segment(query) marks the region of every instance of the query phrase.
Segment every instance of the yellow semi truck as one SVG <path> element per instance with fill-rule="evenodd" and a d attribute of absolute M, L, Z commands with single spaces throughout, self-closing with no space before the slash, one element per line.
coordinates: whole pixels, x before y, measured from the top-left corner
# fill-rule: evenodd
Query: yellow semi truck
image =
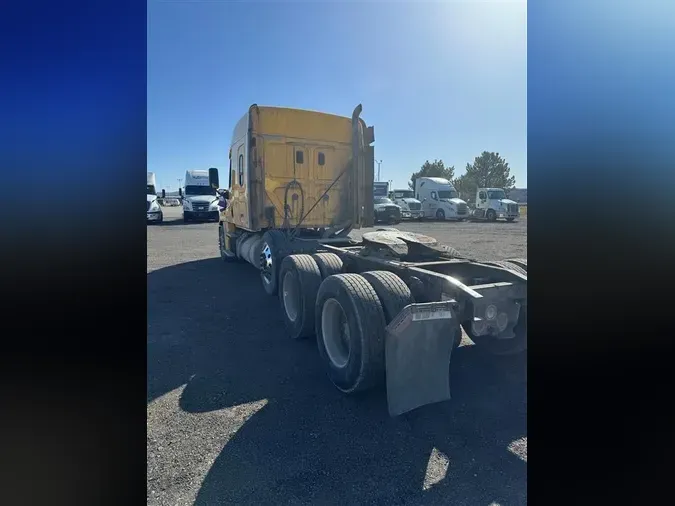
<path fill-rule="evenodd" d="M 263 288 L 269 295 L 278 296 L 286 329 L 294 340 L 316 336 L 320 358 L 333 385 L 346 394 L 386 385 L 389 410 L 392 417 L 426 404 L 449 399 L 449 363 L 453 349 L 459 345 L 462 326 L 477 345 L 496 355 L 520 353 L 527 349 L 527 261 L 522 259 L 494 262 L 475 262 L 428 236 L 391 229 L 368 230 L 358 241 L 348 235 L 353 229 L 373 226 L 374 130 L 361 119 L 361 104 L 355 108 L 351 118 L 311 111 L 253 105 L 235 126 L 231 143 L 227 190 L 221 190 L 229 204 L 220 214 L 218 232 L 221 258 L 227 262 L 245 261 L 259 269 Z M 209 184 L 215 189 L 219 188 L 219 170 L 209 169 Z"/>

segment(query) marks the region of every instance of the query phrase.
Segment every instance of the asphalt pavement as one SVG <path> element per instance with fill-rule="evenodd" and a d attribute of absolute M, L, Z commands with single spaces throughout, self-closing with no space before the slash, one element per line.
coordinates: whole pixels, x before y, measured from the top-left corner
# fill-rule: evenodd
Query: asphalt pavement
<path fill-rule="evenodd" d="M 285 335 L 278 299 L 265 296 L 256 269 L 246 264 L 224 264 L 218 256 L 216 223 L 181 223 L 181 208 L 167 208 L 162 225 L 148 225 L 148 299 L 147 492 L 149 505 L 306 504 L 394 504 L 503 505 L 526 504 L 527 450 L 527 385 L 525 357 L 496 360 L 485 356 L 468 340 L 452 355 L 450 381 L 453 400 L 419 409 L 394 419 L 388 416 L 384 391 L 376 391 L 353 397 L 344 396 L 335 389 L 324 374 L 314 340 L 294 342 Z M 425 233 L 479 260 L 526 257 L 526 218 L 517 223 L 413 223 L 396 225 L 401 229 Z"/>

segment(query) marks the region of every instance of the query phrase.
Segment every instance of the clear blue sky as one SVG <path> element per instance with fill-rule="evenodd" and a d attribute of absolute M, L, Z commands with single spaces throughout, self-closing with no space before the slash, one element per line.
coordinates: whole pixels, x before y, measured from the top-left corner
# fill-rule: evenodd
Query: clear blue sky
<path fill-rule="evenodd" d="M 375 157 L 382 160 L 382 180 L 394 180 L 394 187 L 406 187 L 410 175 L 427 159 L 439 158 L 456 167 L 456 176 L 463 174 L 466 165 L 484 150 L 499 152 L 508 161 L 519 188 L 527 186 L 526 119 L 526 3 L 497 1 L 395 2 L 306 2 L 162 1 L 148 1 L 148 170 L 157 173 L 158 187 L 175 190 L 186 169 L 226 168 L 232 127 L 252 103 L 312 109 L 348 116 L 359 102 L 363 104 L 363 118 L 376 129 Z"/>

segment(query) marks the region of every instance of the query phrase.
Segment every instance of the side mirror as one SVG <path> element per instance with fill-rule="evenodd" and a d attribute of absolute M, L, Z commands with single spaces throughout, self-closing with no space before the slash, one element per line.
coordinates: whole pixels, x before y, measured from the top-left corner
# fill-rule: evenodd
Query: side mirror
<path fill-rule="evenodd" d="M 182 188 L 179 188 L 179 197 L 181 197 L 182 199 L 183 195 Z"/>
<path fill-rule="evenodd" d="M 208 172 L 209 174 L 209 184 L 213 189 L 217 189 L 220 187 L 219 182 L 219 178 L 218 169 L 216 168 L 209 168 Z"/>
<path fill-rule="evenodd" d="M 162 189 L 161 192 L 162 198 L 163 200 L 166 196 L 166 194 L 165 189 Z"/>

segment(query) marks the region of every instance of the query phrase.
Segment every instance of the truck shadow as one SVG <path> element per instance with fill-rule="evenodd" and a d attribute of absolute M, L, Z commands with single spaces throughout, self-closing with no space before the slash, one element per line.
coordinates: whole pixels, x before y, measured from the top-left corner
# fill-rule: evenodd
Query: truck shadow
<path fill-rule="evenodd" d="M 441 504 L 526 504 L 526 464 L 507 449 L 510 443 L 526 436 L 526 360 L 514 359 L 499 365 L 471 345 L 461 347 L 453 355 L 451 367 L 452 401 L 422 408 L 395 419 L 388 417 L 384 392 L 379 391 L 355 397 L 344 397 L 331 385 L 320 366 L 315 341 L 293 342 L 285 336 L 278 300 L 264 295 L 257 273 L 249 265 L 223 264 L 216 258 L 159 269 L 148 274 L 148 402 L 185 384 L 179 406 L 189 413 L 205 413 L 264 400 L 264 405 L 233 434 L 207 473 L 195 504 Z"/>

